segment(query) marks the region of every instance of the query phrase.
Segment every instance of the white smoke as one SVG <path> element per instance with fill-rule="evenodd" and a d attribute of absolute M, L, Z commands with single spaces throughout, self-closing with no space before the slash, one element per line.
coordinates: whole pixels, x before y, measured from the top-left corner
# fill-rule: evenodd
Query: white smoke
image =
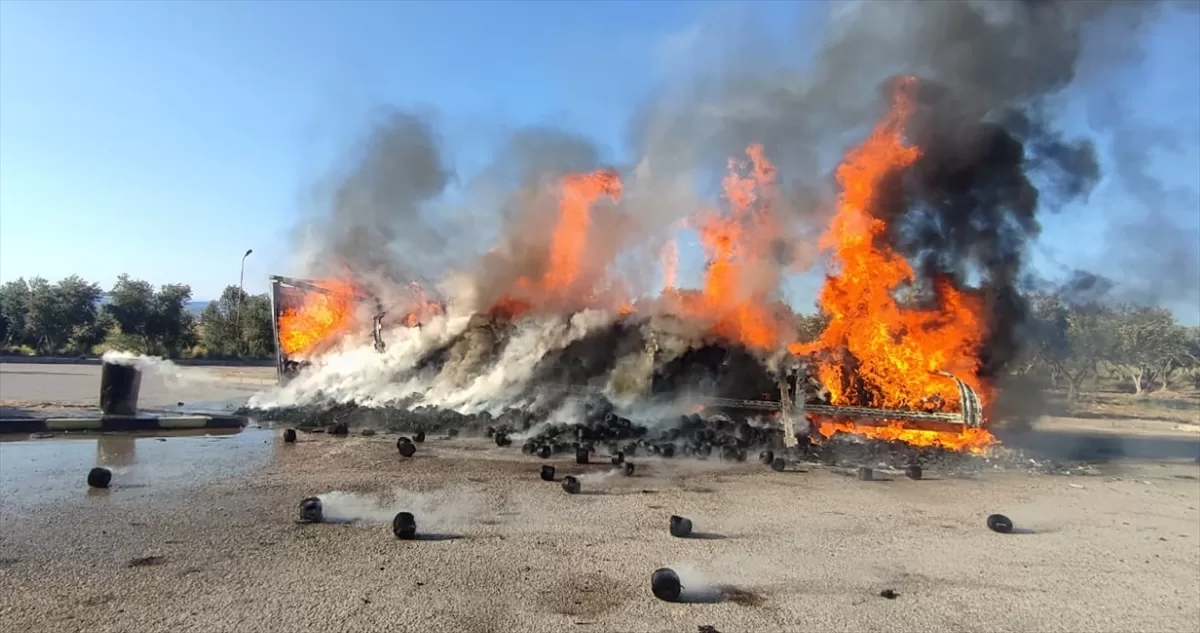
<path fill-rule="evenodd" d="M 409 512 L 414 515 L 419 534 L 457 533 L 468 530 L 485 510 L 484 498 L 477 492 L 456 488 L 422 492 L 399 489 L 393 491 L 390 497 L 384 498 L 341 491 L 333 491 L 317 495 L 322 504 L 323 522 L 334 523 L 388 524 L 398 512 Z"/>

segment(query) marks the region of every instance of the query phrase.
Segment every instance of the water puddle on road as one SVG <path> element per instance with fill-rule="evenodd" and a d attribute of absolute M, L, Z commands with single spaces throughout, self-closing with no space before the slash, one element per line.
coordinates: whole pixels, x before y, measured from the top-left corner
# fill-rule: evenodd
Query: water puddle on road
<path fill-rule="evenodd" d="M 27 509 L 43 504 L 87 496 L 89 492 L 86 482 L 87 473 L 93 467 L 102 466 L 113 471 L 112 483 L 108 491 L 89 491 L 93 495 L 105 495 L 120 499 L 146 495 L 170 494 L 219 479 L 244 475 L 264 465 L 274 453 L 271 430 L 252 427 L 227 431 L 206 430 L 142 433 L 80 434 L 54 435 L 35 439 L 28 435 L 0 436 L 0 505 L 4 512 Z"/>

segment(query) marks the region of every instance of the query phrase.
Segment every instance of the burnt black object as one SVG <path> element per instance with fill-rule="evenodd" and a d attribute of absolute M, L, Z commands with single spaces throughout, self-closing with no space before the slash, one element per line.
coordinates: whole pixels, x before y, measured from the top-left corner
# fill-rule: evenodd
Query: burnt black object
<path fill-rule="evenodd" d="M 577 464 L 589 464 L 589 451 L 585 448 L 576 448 L 575 455 L 575 460 Z"/>
<path fill-rule="evenodd" d="M 141 372 L 135 366 L 110 363 L 104 363 L 102 367 L 100 394 L 100 408 L 102 413 L 106 415 L 136 415 L 137 411 L 141 380 Z"/>
<path fill-rule="evenodd" d="M 283 436 L 283 441 L 286 443 L 295 443 L 297 440 L 297 434 L 295 429 L 287 428 L 289 429 L 285 429 Z"/>
<path fill-rule="evenodd" d="M 653 595 L 658 599 L 669 602 L 675 602 L 679 600 L 682 590 L 682 586 L 679 577 L 672 569 L 666 568 L 661 568 L 653 572 L 651 582 L 651 587 Z"/>
<path fill-rule="evenodd" d="M 329 432 L 331 435 L 335 436 L 344 437 L 348 435 L 348 427 L 346 423 L 339 423 L 341 422 L 335 424 Z"/>
<path fill-rule="evenodd" d="M 783 472 L 786 468 L 786 461 L 782 458 L 775 458 L 771 463 L 771 467 L 773 471 L 779 472 Z"/>
<path fill-rule="evenodd" d="M 767 450 L 761 452 L 759 456 L 759 461 L 764 464 L 769 465 L 773 463 L 774 459 L 774 452 Z"/>
<path fill-rule="evenodd" d="M 323 508 L 321 500 L 317 497 L 310 497 L 303 500 L 300 505 L 300 515 L 301 521 L 309 523 L 320 523 L 323 519 Z"/>
<path fill-rule="evenodd" d="M 569 494 L 577 494 L 580 492 L 581 488 L 580 482 L 574 476 L 568 476 L 563 478 L 562 486 L 563 490 Z"/>
<path fill-rule="evenodd" d="M 555 476 L 555 467 L 550 465 L 542 465 L 540 472 L 540 478 L 544 481 L 553 481 Z"/>
<path fill-rule="evenodd" d="M 675 453 L 675 444 L 664 444 L 659 447 L 660 453 L 664 458 L 673 458 Z"/>
<path fill-rule="evenodd" d="M 426 436 L 425 431 L 419 430 L 414 434 L 413 438 L 412 438 L 414 442 L 421 443 L 425 441 Z"/>
<path fill-rule="evenodd" d="M 1013 532 L 1013 522 L 1006 516 L 999 514 L 992 514 L 987 517 L 986 522 L 989 529 L 998 533 L 1007 534 Z"/>
<path fill-rule="evenodd" d="M 546 459 L 550 457 L 552 453 L 551 447 L 547 445 L 543 445 L 538 447 L 536 453 L 539 458 Z"/>
<path fill-rule="evenodd" d="M 411 442 L 405 441 L 403 442 L 398 442 L 398 450 L 401 455 L 406 458 L 411 457 L 416 453 L 416 446 Z"/>
<path fill-rule="evenodd" d="M 886 589 L 881 591 L 879 595 L 886 599 L 893 600 L 897 598 L 899 594 L 895 590 L 891 589 Z"/>
<path fill-rule="evenodd" d="M 112 474 L 109 469 L 101 467 L 95 467 L 90 470 L 87 477 L 87 482 L 90 487 L 97 488 L 108 488 L 112 478 Z"/>
<path fill-rule="evenodd" d="M 727 445 L 722 448 L 721 455 L 721 461 L 737 461 L 738 451 L 736 447 Z"/>
<path fill-rule="evenodd" d="M 635 468 L 634 464 L 631 462 L 625 462 L 622 464 L 623 472 L 624 476 L 631 476 L 634 474 Z"/>
<path fill-rule="evenodd" d="M 857 478 L 862 481 L 872 481 L 874 473 L 872 468 L 866 467 L 859 467 L 857 470 Z"/>
<path fill-rule="evenodd" d="M 921 466 L 917 465 L 910 465 L 905 469 L 905 473 L 907 477 L 913 480 L 918 480 L 922 479 L 923 473 Z"/>
<path fill-rule="evenodd" d="M 669 520 L 669 531 L 672 536 L 679 538 L 684 538 L 691 534 L 693 526 L 691 520 L 677 515 L 672 515 Z"/>
<path fill-rule="evenodd" d="M 624 455 L 621 451 L 617 451 L 611 455 L 611 463 L 614 465 L 621 465 L 624 461 Z"/>
<path fill-rule="evenodd" d="M 398 539 L 405 540 L 412 540 L 416 535 L 416 529 L 415 518 L 413 514 L 408 512 L 400 512 L 393 517 L 392 528 L 393 533 Z"/>
<path fill-rule="evenodd" d="M 512 444 L 512 438 L 509 437 L 507 433 L 496 433 L 496 446 L 508 446 Z"/>
<path fill-rule="evenodd" d="M 521 453 L 525 455 L 532 455 L 536 448 L 534 444 L 530 442 L 527 442 L 522 445 Z"/>

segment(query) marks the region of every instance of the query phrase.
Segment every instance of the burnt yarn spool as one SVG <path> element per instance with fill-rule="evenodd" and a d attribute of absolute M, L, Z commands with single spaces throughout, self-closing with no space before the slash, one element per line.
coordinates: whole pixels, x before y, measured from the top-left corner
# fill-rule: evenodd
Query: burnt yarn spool
<path fill-rule="evenodd" d="M 544 481 L 553 481 L 555 476 L 555 467 L 550 465 L 543 465 L 540 470 L 540 478 Z"/>
<path fill-rule="evenodd" d="M 420 443 L 424 442 L 426 438 L 426 434 L 424 430 L 419 430 L 414 434 L 413 438 L 412 438 L 414 442 Z"/>
<path fill-rule="evenodd" d="M 550 457 L 552 453 L 552 448 L 548 445 L 543 445 L 538 447 L 536 451 L 537 456 L 542 459 L 546 459 Z"/>
<path fill-rule="evenodd" d="M 295 429 L 289 428 L 284 430 L 283 437 L 283 441 L 286 443 L 295 443 L 297 440 L 297 433 Z"/>
<path fill-rule="evenodd" d="M 581 490 L 581 485 L 577 478 L 572 476 L 568 476 L 563 478 L 562 486 L 563 490 L 569 494 L 578 494 Z"/>
<path fill-rule="evenodd" d="M 300 502 L 300 515 L 301 521 L 309 523 L 320 523 L 323 519 L 323 508 L 321 500 L 317 497 L 308 497 Z"/>
<path fill-rule="evenodd" d="M 986 522 L 989 529 L 998 533 L 1007 534 L 1012 532 L 1014 528 L 1013 521 L 1004 515 L 998 514 L 992 514 L 987 517 Z"/>
<path fill-rule="evenodd" d="M 414 514 L 407 512 L 400 512 L 394 516 L 392 524 L 393 533 L 398 539 L 405 540 L 411 540 L 415 538 L 417 529 Z"/>
<path fill-rule="evenodd" d="M 693 527 L 691 520 L 677 515 L 672 515 L 669 520 L 669 533 L 673 536 L 679 538 L 685 538 L 691 534 Z"/>
<path fill-rule="evenodd" d="M 759 455 L 759 460 L 762 464 L 766 465 L 770 465 L 774 460 L 774 453 L 769 450 L 763 450 Z"/>
<path fill-rule="evenodd" d="M 335 423 L 331 430 L 329 431 L 330 435 L 341 437 L 347 436 L 349 432 L 347 423 Z"/>
<path fill-rule="evenodd" d="M 101 467 L 95 467 L 90 470 L 87 476 L 87 482 L 89 486 L 93 488 L 104 489 L 109 487 L 112 477 L 112 473 L 109 469 Z"/>
<path fill-rule="evenodd" d="M 413 456 L 416 451 L 415 445 L 410 441 L 398 441 L 397 447 L 400 454 L 404 457 L 408 458 Z"/>
<path fill-rule="evenodd" d="M 682 592 L 682 586 L 679 578 L 676 572 L 668 568 L 661 568 L 653 572 L 651 580 L 651 586 L 652 594 L 658 599 L 669 602 L 675 602 L 679 600 Z"/>
<path fill-rule="evenodd" d="M 104 363 L 102 367 L 100 392 L 100 408 L 102 413 L 106 415 L 122 415 L 131 416 L 137 414 L 138 403 L 141 383 L 141 372 L 136 366 L 112 363 Z"/>
<path fill-rule="evenodd" d="M 614 465 L 621 465 L 624 461 L 624 454 L 618 450 L 611 455 L 611 463 Z"/>
<path fill-rule="evenodd" d="M 585 448 L 581 447 L 576 449 L 575 454 L 575 460 L 577 464 L 585 465 L 589 463 L 589 451 Z"/>
<path fill-rule="evenodd" d="M 771 463 L 771 467 L 773 471 L 779 472 L 783 472 L 786 468 L 786 461 L 781 457 L 779 457 L 774 459 Z"/>
<path fill-rule="evenodd" d="M 909 466 L 905 469 L 905 473 L 908 478 L 914 480 L 918 480 L 922 479 L 923 475 L 923 471 L 921 466 L 913 464 Z"/>

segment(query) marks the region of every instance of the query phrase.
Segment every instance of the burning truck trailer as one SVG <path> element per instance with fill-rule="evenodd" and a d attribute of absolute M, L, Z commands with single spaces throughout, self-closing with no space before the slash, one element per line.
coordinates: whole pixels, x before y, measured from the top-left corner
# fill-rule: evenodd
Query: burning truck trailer
<path fill-rule="evenodd" d="M 939 402 L 931 402 L 928 410 L 907 410 L 831 404 L 829 392 L 814 375 L 811 359 L 791 354 L 773 370 L 760 357 L 735 344 L 711 341 L 664 361 L 655 327 L 631 314 L 609 328 L 576 341 L 540 360 L 533 374 L 542 392 L 542 412 L 507 411 L 500 415 L 460 416 L 441 413 L 453 424 L 487 426 L 486 433 L 502 446 L 534 427 L 542 429 L 523 444 L 524 453 L 544 455 L 605 446 L 613 456 L 632 457 L 639 452 L 672 457 L 678 444 L 683 455 L 707 458 L 715 450 L 721 459 L 746 459 L 746 450 L 764 449 L 800 456 L 836 446 L 853 461 L 877 457 L 907 465 L 948 453 L 970 454 L 995 442 L 987 431 L 980 397 L 968 383 L 946 373 L 940 379 L 954 385 L 958 395 L 959 411 L 943 411 Z M 376 351 L 385 351 L 382 336 L 384 307 L 375 299 L 336 282 L 271 277 L 279 381 L 282 386 L 310 366 L 307 359 L 325 352 L 332 341 L 298 339 L 297 315 L 302 311 L 331 333 L 335 313 L 345 314 L 354 303 L 373 302 L 376 308 L 371 335 Z M 591 383 L 595 375 L 609 373 L 622 354 L 639 347 L 653 371 L 630 392 L 645 406 L 687 403 L 673 423 L 652 425 L 658 433 L 622 417 Z M 550 411 L 570 397 L 586 403 L 578 425 L 542 424 Z M 417 365 L 438 367 L 453 353 L 454 342 L 428 352 Z M 475 327 L 502 332 L 512 324 L 494 314 L 474 317 Z M 419 399 L 393 407 L 430 413 Z M 429 422 L 401 415 L 413 430 L 425 429 Z M 420 320 L 409 313 L 396 325 L 420 328 Z M 269 412 L 259 417 L 276 417 Z"/>

